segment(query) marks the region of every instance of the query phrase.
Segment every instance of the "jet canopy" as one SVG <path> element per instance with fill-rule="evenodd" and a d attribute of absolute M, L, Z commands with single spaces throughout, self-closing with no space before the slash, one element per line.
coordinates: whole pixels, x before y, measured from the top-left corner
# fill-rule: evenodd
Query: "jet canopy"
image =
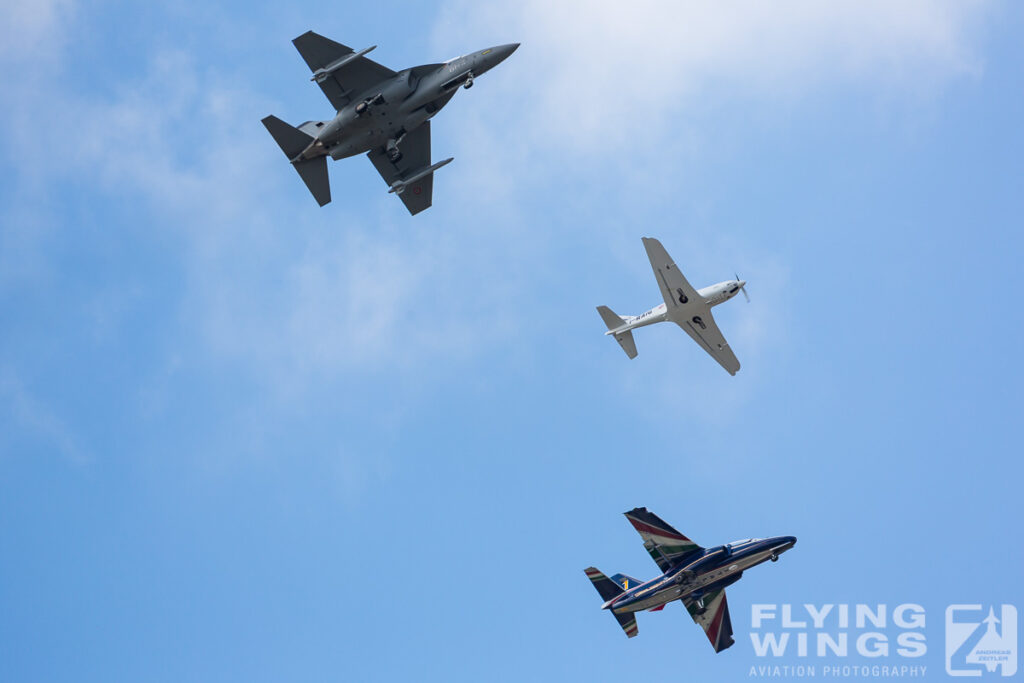
<path fill-rule="evenodd" d="M 735 541 L 728 544 L 727 543 L 728 547 L 733 548 L 745 545 L 754 542 L 759 541 L 764 539 L 754 538 L 749 538 Z"/>

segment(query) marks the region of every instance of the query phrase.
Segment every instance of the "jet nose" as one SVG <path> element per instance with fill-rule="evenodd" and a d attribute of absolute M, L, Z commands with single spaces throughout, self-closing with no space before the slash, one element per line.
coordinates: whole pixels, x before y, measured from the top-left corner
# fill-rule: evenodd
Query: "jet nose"
<path fill-rule="evenodd" d="M 475 70 L 478 75 L 494 67 L 506 59 L 519 47 L 520 43 L 512 43 L 493 47 L 483 51 L 479 56 L 479 65 Z"/>
<path fill-rule="evenodd" d="M 787 550 L 793 547 L 797 541 L 796 537 L 792 536 L 781 536 L 783 537 L 778 537 L 778 541 L 786 547 L 779 549 L 782 551 Z"/>
<path fill-rule="evenodd" d="M 503 61 L 505 59 L 518 49 L 521 43 L 510 43 L 493 48 L 493 50 L 498 56 L 497 62 Z"/>

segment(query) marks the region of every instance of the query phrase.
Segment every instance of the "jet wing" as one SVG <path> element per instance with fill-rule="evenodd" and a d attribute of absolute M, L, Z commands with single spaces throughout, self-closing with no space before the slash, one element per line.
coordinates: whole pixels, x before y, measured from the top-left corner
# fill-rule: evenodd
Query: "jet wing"
<path fill-rule="evenodd" d="M 740 364 L 715 322 L 710 310 L 696 290 L 690 285 L 667 252 L 658 240 L 651 238 L 642 238 L 661 292 L 666 303 L 668 317 L 676 322 L 732 376 L 740 369 Z"/>
<path fill-rule="evenodd" d="M 702 627 L 716 653 L 728 648 L 734 644 L 733 633 L 727 602 L 725 590 L 721 589 L 716 591 L 709 591 L 704 596 L 705 609 L 702 613 L 696 605 L 696 600 L 688 596 L 682 600 L 695 623 Z"/>
<path fill-rule="evenodd" d="M 639 507 L 624 513 L 627 518 L 643 539 L 645 548 L 654 560 L 663 573 L 695 553 L 704 550 L 702 548 L 656 515 L 650 512 L 644 507 Z"/>
<path fill-rule="evenodd" d="M 385 149 L 376 149 L 366 154 L 380 175 L 389 186 L 397 181 L 406 179 L 429 167 L 431 163 L 430 122 L 426 121 L 405 136 L 400 144 L 402 157 L 396 164 L 390 161 Z M 399 196 L 412 216 L 431 206 L 432 196 L 433 173 L 430 173 L 407 186 Z"/>
<path fill-rule="evenodd" d="M 354 97 L 395 75 L 394 71 L 366 57 L 359 57 L 329 74 L 319 82 L 320 87 L 335 109 L 339 110 L 351 102 Z M 311 70 L 315 72 L 319 69 L 327 67 L 355 51 L 351 48 L 326 38 L 312 31 L 308 32 L 294 39 L 293 43 Z"/>

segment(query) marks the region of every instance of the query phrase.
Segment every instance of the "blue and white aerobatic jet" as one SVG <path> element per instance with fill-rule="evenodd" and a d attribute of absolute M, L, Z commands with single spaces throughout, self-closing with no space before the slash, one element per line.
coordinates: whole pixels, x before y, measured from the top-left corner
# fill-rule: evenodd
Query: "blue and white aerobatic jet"
<path fill-rule="evenodd" d="M 630 639 L 638 634 L 636 613 L 642 611 L 657 611 L 673 600 L 681 600 L 694 621 L 703 628 L 716 653 L 734 644 L 730 617 L 724 589 L 739 580 L 745 570 L 769 560 L 775 562 L 781 554 L 795 545 L 796 537 L 782 536 L 763 539 L 747 539 L 708 549 L 699 546 L 643 506 L 624 513 L 643 539 L 645 547 L 663 574 L 645 583 L 624 574 L 616 574 L 609 578 L 592 566 L 584 570 L 604 601 L 602 608 L 609 610 Z"/>
<path fill-rule="evenodd" d="M 678 325 L 731 375 L 735 375 L 741 365 L 711 316 L 711 308 L 732 298 L 741 290 L 749 302 L 745 288 L 746 282 L 737 278 L 697 290 L 692 287 L 659 241 L 652 238 L 642 239 L 665 302 L 637 316 L 620 317 L 605 305 L 596 307 L 608 329 L 605 335 L 613 335 L 630 359 L 638 356 L 632 330 L 636 328 L 667 321 L 674 322 Z"/>

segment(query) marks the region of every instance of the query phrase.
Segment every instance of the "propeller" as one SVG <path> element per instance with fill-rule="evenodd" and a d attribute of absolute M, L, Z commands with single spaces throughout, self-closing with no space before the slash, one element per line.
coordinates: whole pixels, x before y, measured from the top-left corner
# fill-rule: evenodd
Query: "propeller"
<path fill-rule="evenodd" d="M 748 304 L 750 302 L 750 298 L 747 292 L 745 286 L 745 282 L 744 285 L 740 288 L 743 293 Z M 737 274 L 735 274 L 736 280 L 737 282 L 741 282 L 737 272 Z"/>

